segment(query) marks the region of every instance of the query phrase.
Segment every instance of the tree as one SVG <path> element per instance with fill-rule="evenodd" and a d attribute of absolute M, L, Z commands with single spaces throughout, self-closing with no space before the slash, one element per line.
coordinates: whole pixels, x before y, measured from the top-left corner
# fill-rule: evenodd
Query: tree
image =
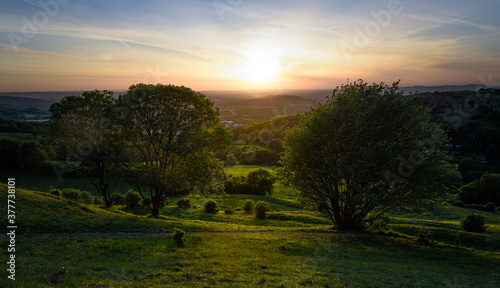
<path fill-rule="evenodd" d="M 67 96 L 58 103 L 53 104 L 50 108 L 52 115 L 50 122 L 50 133 L 53 139 L 62 139 L 66 145 L 67 155 L 73 159 L 81 162 L 81 173 L 88 178 L 102 196 L 107 208 L 113 204 L 110 198 L 110 185 L 124 157 L 124 149 L 116 127 L 110 120 L 111 116 L 110 106 L 114 100 L 112 91 L 86 91 L 80 96 Z"/>
<path fill-rule="evenodd" d="M 32 140 L 28 142 L 22 142 L 19 146 L 17 153 L 17 168 L 23 171 L 32 172 L 40 172 L 45 165 L 49 162 L 49 158 L 46 153 L 43 146 L 37 141 Z"/>
<path fill-rule="evenodd" d="M 324 209 L 328 214 L 333 224 L 342 229 L 363 227 L 366 222 L 375 220 L 381 215 L 393 208 L 401 206 L 415 208 L 443 192 L 460 178 L 457 167 L 449 164 L 447 155 L 440 149 L 446 142 L 443 132 L 431 119 L 429 112 L 421 103 L 417 96 L 404 96 L 398 89 L 398 81 L 390 87 L 383 83 L 369 85 L 360 80 L 336 88 L 325 104 L 318 104 L 300 120 L 299 124 L 289 132 L 284 141 L 285 152 L 281 162 L 283 166 L 280 174 L 284 181 L 298 188 L 303 199 Z"/>
<path fill-rule="evenodd" d="M 491 202 L 500 207 L 500 174 L 483 174 L 480 179 L 477 179 L 468 184 L 461 187 L 457 196 L 460 201 L 466 204 L 485 204 Z"/>
<path fill-rule="evenodd" d="M 265 169 L 259 168 L 260 169 L 249 172 L 247 177 L 244 182 L 251 187 L 253 194 L 258 195 L 264 195 L 268 194 L 271 195 L 273 187 L 275 181 L 271 173 Z"/>
<path fill-rule="evenodd" d="M 231 139 L 229 132 L 220 125 L 219 112 L 214 107 L 213 103 L 202 94 L 183 86 L 138 84 L 130 87 L 126 94 L 120 96 L 114 108 L 117 117 L 116 122 L 121 126 L 124 138 L 131 147 L 133 163 L 129 168 L 132 172 L 130 178 L 136 185 L 137 189 L 151 210 L 154 217 L 158 216 L 162 198 L 170 195 L 183 194 L 195 189 L 204 192 L 208 190 L 221 188 L 215 184 L 215 176 L 219 173 L 223 173 L 223 164 L 214 157 L 214 151 L 222 149 L 230 143 Z M 150 190 L 145 192 L 144 187 Z"/>

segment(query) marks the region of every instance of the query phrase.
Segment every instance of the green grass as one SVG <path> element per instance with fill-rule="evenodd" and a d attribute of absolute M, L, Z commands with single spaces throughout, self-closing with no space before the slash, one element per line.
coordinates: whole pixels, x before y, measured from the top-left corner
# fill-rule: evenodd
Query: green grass
<path fill-rule="evenodd" d="M 0 280 L 0 287 L 209 287 L 497 287 L 500 282 L 500 256 L 441 247 L 423 247 L 406 240 L 380 236 L 356 236 L 302 233 L 188 233 L 186 248 L 177 248 L 169 235 L 72 235 L 19 238 L 17 246 L 17 259 L 19 266 L 15 284 L 4 277 Z M 7 239 L 1 239 L 2 247 L 7 243 Z M 6 252 L 2 250 L 2 256 L 7 257 Z"/>
<path fill-rule="evenodd" d="M 151 218 L 149 208 L 141 207 L 132 209 L 138 209 L 145 215 L 138 215 L 137 211 L 131 211 L 123 206 L 106 209 L 101 206 L 87 205 L 51 195 L 47 193 L 20 189 L 16 189 L 16 210 L 19 233 L 28 234 L 71 233 L 157 233 L 170 231 L 175 227 L 182 227 L 187 231 L 256 231 L 279 230 L 315 230 L 324 229 L 328 230 L 331 226 L 328 222 L 323 220 L 318 212 L 308 211 L 297 211 L 293 217 L 288 216 L 285 222 L 286 212 L 272 212 L 269 220 L 256 220 L 253 214 L 246 214 L 240 211 L 233 215 L 225 215 L 222 210 L 216 215 L 204 213 L 202 205 L 197 205 L 197 208 L 186 209 L 178 208 L 173 204 L 163 208 L 161 216 L 157 219 Z M 204 203 L 206 197 L 194 197 L 192 203 Z M 4 184 L 0 184 L 0 191 L 6 191 L 8 187 Z M 270 204 L 274 207 L 287 207 L 280 204 Z M 0 218 L 5 223 L 7 216 L 3 214 Z M 298 210 L 297 208 L 289 207 L 290 210 Z M 219 199 L 220 204 L 225 200 Z M 243 198 L 237 200 L 243 202 Z"/>
<path fill-rule="evenodd" d="M 226 167 L 226 170 L 227 174 L 230 174 L 234 176 L 247 176 L 249 172 L 254 171 L 252 170 L 264 169 L 269 171 L 273 171 L 273 166 L 265 165 L 233 165 L 235 166 L 230 166 Z"/>
<path fill-rule="evenodd" d="M 303 207 L 297 199 L 297 191 L 277 183 L 272 196 L 232 195 L 216 197 L 189 195 L 193 208 L 179 209 L 175 204 L 179 197 L 170 197 L 170 204 L 163 208 L 159 219 L 153 219 L 148 208 L 143 206 L 130 209 L 123 206 L 109 209 L 92 205 L 87 205 L 55 197 L 45 192 L 53 180 L 39 176 L 17 174 L 16 219 L 18 225 L 16 243 L 17 279 L 15 283 L 7 279 L 5 268 L 0 280 L 0 287 L 280 287 L 378 287 L 500 287 L 500 214 L 475 210 L 443 204 L 421 214 L 398 210 L 389 213 L 389 226 L 372 234 L 344 234 L 336 232 L 327 218 L 317 211 Z M 488 229 L 486 233 L 469 233 L 462 230 L 459 223 L 469 213 L 483 214 Z M 254 215 L 242 211 L 243 203 L 248 199 L 269 202 L 271 210 L 266 220 L 257 220 Z M 177 227 L 187 231 L 187 247 L 177 249 L 169 234 Z M 221 211 L 217 215 L 203 213 L 203 203 L 209 199 L 217 200 Z M 87 180 L 67 178 L 64 186 L 90 191 Z M 419 233 L 429 231 L 435 236 L 432 242 L 422 244 L 416 240 Z M 263 166 L 228 167 L 243 174 Z M 228 204 L 237 209 L 234 215 L 226 215 L 223 211 Z M 45 188 L 40 192 L 22 188 L 27 184 Z M 8 238 L 0 234 L 0 245 L 6 247 Z M 1 249 L 2 259 L 8 259 L 7 249 Z M 0 219 L 5 224 L 7 217 L 4 212 Z M 0 184 L 0 191 L 7 190 L 6 184 Z M 124 193 L 130 188 L 123 184 Z M 6 202 L 2 192 L 1 202 Z"/>

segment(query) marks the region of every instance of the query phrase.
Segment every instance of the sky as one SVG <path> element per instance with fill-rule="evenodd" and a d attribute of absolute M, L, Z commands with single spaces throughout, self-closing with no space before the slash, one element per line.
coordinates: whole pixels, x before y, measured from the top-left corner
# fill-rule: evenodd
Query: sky
<path fill-rule="evenodd" d="M 283 1 L 265 0 L 185 0 L 169 1 L 135 0 L 2 0 L 0 4 L 0 92 L 105 90 L 126 90 L 130 85 L 139 83 L 184 85 L 198 91 L 205 90 L 288 89 L 331 89 L 348 81 L 363 79 L 367 82 L 393 82 L 401 78 L 401 86 L 424 86 L 478 84 L 492 85 L 500 81 L 500 0 L 461 1 L 427 0 L 350 1 L 336 0 Z"/>

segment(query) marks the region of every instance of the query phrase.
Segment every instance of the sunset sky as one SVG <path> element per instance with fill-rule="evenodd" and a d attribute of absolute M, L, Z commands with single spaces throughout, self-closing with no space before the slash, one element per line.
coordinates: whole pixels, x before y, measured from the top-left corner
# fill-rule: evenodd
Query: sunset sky
<path fill-rule="evenodd" d="M 157 83 L 183 85 L 199 90 L 267 89 L 328 89 L 350 80 L 361 78 L 368 82 L 391 82 L 400 78 L 403 86 L 481 83 L 481 79 L 491 79 L 500 82 L 500 0 L 461 1 L 404 0 L 398 1 L 270 0 L 147 1 L 84 0 L 2 0 L 0 7 L 0 92 L 33 91 L 90 90 L 96 89 L 122 90 L 135 83 Z"/>

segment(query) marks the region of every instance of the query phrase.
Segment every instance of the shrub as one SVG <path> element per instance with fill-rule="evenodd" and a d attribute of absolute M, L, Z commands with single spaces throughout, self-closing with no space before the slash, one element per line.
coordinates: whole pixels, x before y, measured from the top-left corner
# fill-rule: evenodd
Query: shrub
<path fill-rule="evenodd" d="M 138 192 L 131 190 L 129 190 L 125 196 L 124 199 L 124 204 L 125 204 L 130 208 L 138 206 L 141 203 L 142 199 L 142 198 Z"/>
<path fill-rule="evenodd" d="M 415 240 L 419 243 L 424 244 L 432 244 L 434 241 L 434 237 L 432 233 L 433 232 L 426 230 L 428 231 L 420 231 L 417 235 L 417 239 Z"/>
<path fill-rule="evenodd" d="M 268 202 L 260 201 L 255 205 L 255 212 L 256 218 L 261 219 L 266 219 L 267 217 L 267 212 L 271 211 L 270 210 Z"/>
<path fill-rule="evenodd" d="M 57 197 L 60 197 L 61 195 L 61 191 L 58 189 L 54 189 L 56 188 L 52 189 L 51 189 L 49 193 Z"/>
<path fill-rule="evenodd" d="M 374 230 L 378 230 L 386 228 L 389 222 L 389 218 L 385 215 L 382 215 L 377 218 L 370 223 L 370 228 Z"/>
<path fill-rule="evenodd" d="M 116 205 L 120 205 L 124 204 L 125 198 L 122 194 L 118 193 L 113 193 L 111 196 L 111 200 L 112 204 Z"/>
<path fill-rule="evenodd" d="M 92 199 L 92 204 L 94 205 L 101 206 L 99 205 L 104 205 L 104 201 L 101 197 L 95 196 Z"/>
<path fill-rule="evenodd" d="M 79 201 L 80 197 L 80 193 L 81 191 L 76 189 L 70 188 L 66 188 L 61 191 L 61 196 L 66 199 L 75 201 Z"/>
<path fill-rule="evenodd" d="M 174 241 L 178 247 L 184 247 L 186 242 L 185 231 L 181 230 L 182 229 L 175 228 L 174 232 L 172 235 L 172 239 L 173 237 Z"/>
<path fill-rule="evenodd" d="M 170 201 L 169 203 L 169 199 L 165 194 L 161 194 L 160 197 L 161 197 L 160 202 L 160 207 L 165 207 L 163 206 L 169 205 Z"/>
<path fill-rule="evenodd" d="M 224 210 L 225 214 L 231 215 L 235 213 L 235 209 L 231 206 L 228 205 L 225 210 L 225 212 Z"/>
<path fill-rule="evenodd" d="M 92 204 L 92 197 L 93 197 L 89 192 L 85 191 L 81 191 L 79 196 L 79 200 L 78 201 L 85 204 Z"/>
<path fill-rule="evenodd" d="M 208 200 L 204 205 L 205 212 L 208 213 L 217 214 L 219 210 L 217 202 L 216 202 L 213 200 Z"/>
<path fill-rule="evenodd" d="M 484 211 L 493 212 L 495 212 L 496 206 L 494 203 L 490 202 L 489 202 L 485 204 L 484 207 Z"/>
<path fill-rule="evenodd" d="M 176 205 L 180 208 L 185 208 L 183 209 L 191 208 L 191 206 L 190 199 L 188 198 L 183 198 L 179 199 L 176 203 Z"/>
<path fill-rule="evenodd" d="M 483 174 L 481 178 L 461 187 L 458 194 L 458 199 L 467 204 L 488 204 L 486 203 L 491 202 L 496 205 L 500 206 L 500 174 Z"/>
<path fill-rule="evenodd" d="M 254 209 L 254 201 L 249 199 L 250 200 L 245 201 L 244 205 L 243 206 L 243 210 L 247 213 L 252 213 Z"/>
<path fill-rule="evenodd" d="M 486 227 L 484 225 L 484 217 L 480 215 L 476 214 L 468 214 L 460 223 L 461 227 L 466 231 L 471 232 L 482 233 L 486 231 Z"/>
<path fill-rule="evenodd" d="M 152 198 L 148 197 L 144 199 L 143 200 L 143 204 L 149 207 L 151 204 L 151 199 Z"/>
<path fill-rule="evenodd" d="M 459 200 L 456 200 L 451 203 L 451 204 L 455 206 L 469 208 L 484 211 L 491 212 L 495 212 L 496 205 L 492 202 L 489 202 L 484 205 L 476 204 L 466 204 Z"/>

